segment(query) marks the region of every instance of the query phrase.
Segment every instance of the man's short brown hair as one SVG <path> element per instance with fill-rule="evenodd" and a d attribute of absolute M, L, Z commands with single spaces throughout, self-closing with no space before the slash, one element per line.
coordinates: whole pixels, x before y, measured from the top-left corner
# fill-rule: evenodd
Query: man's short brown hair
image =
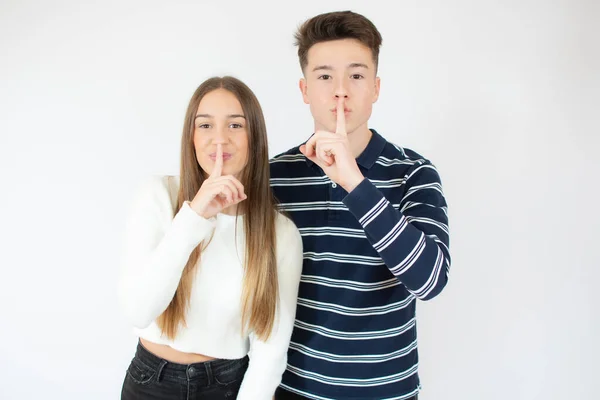
<path fill-rule="evenodd" d="M 349 11 L 340 11 L 321 14 L 311 18 L 302 24 L 294 36 L 295 40 L 295 45 L 298 46 L 298 53 L 300 64 L 303 71 L 308 63 L 308 52 L 311 47 L 316 44 L 322 42 L 345 39 L 356 39 L 371 50 L 376 70 L 378 64 L 379 50 L 382 42 L 382 38 L 380 33 L 372 22 L 362 15 Z"/>

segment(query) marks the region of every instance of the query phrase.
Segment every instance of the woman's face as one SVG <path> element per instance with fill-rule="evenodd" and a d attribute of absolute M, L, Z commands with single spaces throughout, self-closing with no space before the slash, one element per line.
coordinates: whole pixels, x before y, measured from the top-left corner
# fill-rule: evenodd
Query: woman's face
<path fill-rule="evenodd" d="M 248 137 L 247 122 L 240 103 L 232 93 L 224 89 L 217 89 L 210 92 L 203 97 L 199 105 L 195 116 L 193 141 L 196 152 L 197 161 L 207 176 L 211 173 L 214 168 L 218 144 L 221 144 L 223 155 L 223 166 L 222 175 L 232 175 L 239 179 L 248 159 Z"/>

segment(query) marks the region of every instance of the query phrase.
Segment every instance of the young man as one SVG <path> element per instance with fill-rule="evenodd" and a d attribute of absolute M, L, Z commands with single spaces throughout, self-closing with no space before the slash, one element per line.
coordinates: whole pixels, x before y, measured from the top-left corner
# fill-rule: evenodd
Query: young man
<path fill-rule="evenodd" d="M 375 26 L 364 16 L 347 11 L 319 15 L 305 22 L 296 34 L 299 58 L 303 73 L 300 86 L 304 102 L 309 105 L 314 120 L 315 132 L 306 143 L 271 159 L 271 183 L 281 207 L 294 221 L 303 235 L 304 261 L 294 331 L 288 354 L 288 366 L 277 394 L 276 399 L 416 399 L 420 386 L 417 370 L 418 362 L 415 311 L 416 299 L 428 300 L 439 294 L 446 284 L 450 265 L 447 208 L 438 174 L 432 163 L 415 152 L 390 143 L 368 126 L 373 104 L 378 98 L 380 81 L 376 74 L 381 37 Z"/>

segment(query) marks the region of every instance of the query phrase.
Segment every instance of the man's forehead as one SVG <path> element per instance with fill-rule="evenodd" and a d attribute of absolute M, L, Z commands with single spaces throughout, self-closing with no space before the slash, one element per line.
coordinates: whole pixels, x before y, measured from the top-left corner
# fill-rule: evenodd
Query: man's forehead
<path fill-rule="evenodd" d="M 374 65 L 372 52 L 368 47 L 357 41 L 355 43 L 346 41 L 330 41 L 328 42 L 321 42 L 314 45 L 308 50 L 308 65 L 313 67 L 317 64 L 324 65 L 329 65 L 339 67 L 341 65 L 345 67 L 358 67 L 362 66 L 371 67 Z"/>

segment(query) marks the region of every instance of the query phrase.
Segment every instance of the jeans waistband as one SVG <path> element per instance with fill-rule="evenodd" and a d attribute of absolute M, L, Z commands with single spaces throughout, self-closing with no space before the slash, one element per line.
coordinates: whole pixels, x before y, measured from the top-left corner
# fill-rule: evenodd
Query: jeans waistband
<path fill-rule="evenodd" d="M 217 359 L 203 362 L 188 364 L 184 364 L 174 363 L 159 357 L 149 351 L 139 342 L 138 343 L 135 355 L 135 360 L 142 363 L 147 368 L 156 372 L 156 377 L 159 381 L 163 378 L 171 380 L 197 380 L 201 381 L 212 382 L 214 377 L 227 373 L 231 373 L 233 370 L 240 369 L 242 374 L 247 366 L 249 360 L 248 356 L 238 359 L 229 360 L 227 359 Z"/>

